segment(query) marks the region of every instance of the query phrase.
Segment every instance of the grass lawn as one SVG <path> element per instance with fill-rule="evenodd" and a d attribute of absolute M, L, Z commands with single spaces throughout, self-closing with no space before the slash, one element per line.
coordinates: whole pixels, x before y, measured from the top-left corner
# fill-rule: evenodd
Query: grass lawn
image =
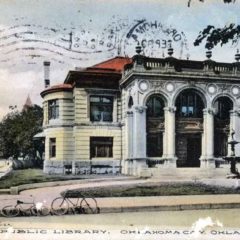
<path fill-rule="evenodd" d="M 81 179 L 81 177 L 79 176 L 72 176 L 52 175 L 48 175 L 44 174 L 42 169 L 26 169 L 22 170 L 14 170 L 7 176 L 3 177 L 0 181 L 0 189 L 9 188 L 13 186 L 16 186 L 24 184 L 37 183 L 53 181 L 57 181 L 75 179 Z"/>
<path fill-rule="evenodd" d="M 142 196 L 164 196 L 185 195 L 189 195 L 224 194 L 240 194 L 240 189 L 236 190 L 230 188 L 210 186 L 202 184 L 196 183 L 171 183 L 167 184 L 165 183 L 163 184 L 149 184 L 130 186 L 106 187 L 82 189 L 71 190 L 73 195 L 78 193 L 79 191 L 82 195 L 92 197 L 121 197 Z"/>
<path fill-rule="evenodd" d="M 76 195 L 79 191 L 83 196 L 100 197 L 119 197 L 142 196 L 163 196 L 186 195 L 192 195 L 215 194 L 240 194 L 240 189 L 233 189 L 221 187 L 211 186 L 206 185 L 198 183 L 190 182 L 188 183 L 150 183 L 130 185 L 114 186 L 103 187 L 82 189 L 78 189 L 72 190 L 72 193 Z M 43 182 L 58 181 L 74 179 L 86 179 L 86 176 L 56 175 L 47 175 L 43 173 L 42 169 L 27 169 L 23 170 L 15 170 L 9 175 L 5 177 L 0 180 L 0 189 L 7 188 L 24 184 L 39 183 Z"/>

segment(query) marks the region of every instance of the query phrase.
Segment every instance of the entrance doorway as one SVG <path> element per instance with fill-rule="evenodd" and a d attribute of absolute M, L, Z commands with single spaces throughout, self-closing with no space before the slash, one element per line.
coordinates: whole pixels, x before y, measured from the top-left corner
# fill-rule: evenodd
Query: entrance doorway
<path fill-rule="evenodd" d="M 201 92 L 195 89 L 189 89 L 182 90 L 176 99 L 176 150 L 176 154 L 178 158 L 177 165 L 179 167 L 200 167 L 200 160 L 202 145 L 203 120 L 203 110 L 206 105 L 206 100 Z"/>
<path fill-rule="evenodd" d="M 214 156 L 220 158 L 221 158 L 228 155 L 228 138 L 230 130 L 230 112 L 233 108 L 233 104 L 232 100 L 225 96 L 223 96 L 218 98 L 214 104 L 214 107 L 216 111 L 216 113 L 214 117 Z"/>
<path fill-rule="evenodd" d="M 146 105 L 147 107 L 146 123 L 147 143 L 147 157 L 155 158 L 158 157 L 162 157 L 163 151 L 163 143 L 164 121 L 164 110 L 165 104 L 163 98 L 159 95 L 153 95 L 148 98 Z"/>
<path fill-rule="evenodd" d="M 178 158 L 178 162 L 177 166 L 180 167 L 200 167 L 200 159 L 199 161 L 201 154 L 201 134 L 180 134 L 182 135 L 178 135 L 176 144 L 177 148 L 176 150 Z"/>

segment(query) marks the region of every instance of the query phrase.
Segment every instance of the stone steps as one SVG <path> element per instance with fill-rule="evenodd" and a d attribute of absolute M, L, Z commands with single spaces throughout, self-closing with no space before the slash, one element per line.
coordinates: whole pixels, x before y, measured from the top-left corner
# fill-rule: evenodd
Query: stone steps
<path fill-rule="evenodd" d="M 230 171 L 226 168 L 215 168 L 211 169 L 197 168 L 152 168 L 150 169 L 152 177 L 152 178 L 161 179 L 173 179 L 186 180 L 190 180 L 206 178 L 214 179 L 219 178 L 225 178 L 228 172 Z"/>

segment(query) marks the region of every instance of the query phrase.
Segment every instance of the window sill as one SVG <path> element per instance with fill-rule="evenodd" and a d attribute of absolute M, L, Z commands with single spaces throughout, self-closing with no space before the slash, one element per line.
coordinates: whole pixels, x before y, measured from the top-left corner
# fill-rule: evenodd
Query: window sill
<path fill-rule="evenodd" d="M 91 158 L 90 161 L 95 160 L 114 160 L 114 158 L 112 157 L 93 157 L 95 158 Z"/>
<path fill-rule="evenodd" d="M 109 126 L 107 125 L 115 126 L 120 124 L 120 122 L 112 122 L 114 121 L 110 122 L 91 122 L 90 120 L 89 124 L 92 125 L 96 126 L 94 125 L 102 126 Z"/>
<path fill-rule="evenodd" d="M 113 121 L 92 121 L 90 120 L 91 123 L 113 123 Z"/>

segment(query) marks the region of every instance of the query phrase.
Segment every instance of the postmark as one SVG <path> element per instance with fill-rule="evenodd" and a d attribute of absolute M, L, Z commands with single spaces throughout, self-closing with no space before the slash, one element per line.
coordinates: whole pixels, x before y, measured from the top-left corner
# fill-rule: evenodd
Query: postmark
<path fill-rule="evenodd" d="M 12 25 L 7 27 L 0 27 L 0 63 L 4 66 L 12 68 L 18 65 L 19 70 L 21 65 L 30 65 L 32 69 L 37 65 L 41 64 L 46 59 L 53 62 L 56 65 L 61 65 L 68 68 L 73 65 L 78 65 L 83 63 L 87 63 L 94 58 L 101 59 L 105 59 L 117 56 L 131 56 L 135 54 L 135 48 L 137 44 L 140 44 L 143 50 L 144 55 L 154 57 L 165 57 L 168 46 L 173 46 L 177 57 L 181 58 L 188 52 L 188 43 L 184 32 L 171 26 L 167 26 L 156 20 L 137 19 L 135 20 L 123 19 L 113 16 L 111 21 L 106 26 L 102 25 L 96 30 L 97 23 L 90 19 L 88 25 L 72 23 L 70 26 L 61 26 L 57 24 L 49 26 L 33 23 L 25 17 L 21 18 L 15 18 Z"/>

